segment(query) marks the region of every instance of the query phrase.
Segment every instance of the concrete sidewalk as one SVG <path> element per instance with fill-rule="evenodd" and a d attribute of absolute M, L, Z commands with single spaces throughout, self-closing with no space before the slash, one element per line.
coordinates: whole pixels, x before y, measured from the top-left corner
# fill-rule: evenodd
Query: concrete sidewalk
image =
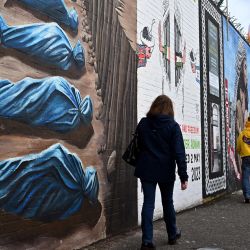
<path fill-rule="evenodd" d="M 225 249 L 250 250 L 250 204 L 243 203 L 243 198 L 241 192 L 238 192 L 207 204 L 181 213 L 177 215 L 177 224 L 182 230 L 182 238 L 179 240 L 177 245 L 171 246 L 167 245 L 167 236 L 164 221 L 161 220 L 154 223 L 154 238 L 157 249 L 171 249 L 175 250 L 196 249 Z M 140 249 L 141 239 L 141 232 L 139 227 L 138 229 L 100 242 L 85 248 L 85 250 L 122 250 L 120 249 L 133 250 Z"/>

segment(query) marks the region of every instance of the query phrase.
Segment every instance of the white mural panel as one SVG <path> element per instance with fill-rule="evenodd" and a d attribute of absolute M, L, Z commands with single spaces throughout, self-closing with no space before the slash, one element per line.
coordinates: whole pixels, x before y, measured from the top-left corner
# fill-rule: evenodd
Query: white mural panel
<path fill-rule="evenodd" d="M 189 184 L 188 189 L 184 192 L 180 190 L 180 182 L 177 177 L 174 194 L 174 203 L 177 211 L 196 205 L 202 202 L 202 180 L 201 157 L 201 134 L 200 101 L 200 86 L 199 31 L 199 22 L 198 1 L 192 0 L 138 0 L 137 9 L 137 42 L 138 64 L 138 121 L 145 116 L 153 100 L 162 93 L 167 95 L 173 100 L 175 109 L 175 119 L 180 124 L 185 142 L 188 166 Z M 162 218 L 162 210 L 161 199 L 159 189 L 157 191 L 154 219 Z M 140 216 L 143 199 L 143 194 L 141 190 L 140 182 L 138 182 L 138 217 L 140 224 Z"/>

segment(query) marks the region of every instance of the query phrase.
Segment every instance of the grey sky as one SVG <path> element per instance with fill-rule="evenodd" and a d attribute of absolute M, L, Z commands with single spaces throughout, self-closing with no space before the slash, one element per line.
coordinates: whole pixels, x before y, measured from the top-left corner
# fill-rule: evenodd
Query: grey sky
<path fill-rule="evenodd" d="M 248 32 L 248 28 L 250 23 L 250 0 L 228 0 L 230 16 L 235 16 L 240 24 L 243 26 L 246 33 Z M 224 0 L 224 3 L 226 3 L 226 0 Z"/>

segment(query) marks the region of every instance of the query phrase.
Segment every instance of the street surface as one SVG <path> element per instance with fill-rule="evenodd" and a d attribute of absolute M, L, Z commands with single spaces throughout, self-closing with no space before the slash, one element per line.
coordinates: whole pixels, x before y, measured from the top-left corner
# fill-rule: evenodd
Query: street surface
<path fill-rule="evenodd" d="M 177 215 L 177 222 L 182 231 L 182 238 L 179 240 L 177 245 L 171 246 L 167 245 L 167 236 L 164 221 L 161 220 L 154 223 L 154 237 L 157 250 L 171 249 L 176 250 L 194 249 L 211 250 L 219 249 L 244 250 L 250 250 L 250 204 L 243 203 L 243 198 L 241 192 L 237 192 L 205 205 L 182 212 Z M 133 250 L 140 249 L 141 239 L 141 232 L 139 227 L 138 229 L 113 237 L 82 249 L 89 250 Z"/>

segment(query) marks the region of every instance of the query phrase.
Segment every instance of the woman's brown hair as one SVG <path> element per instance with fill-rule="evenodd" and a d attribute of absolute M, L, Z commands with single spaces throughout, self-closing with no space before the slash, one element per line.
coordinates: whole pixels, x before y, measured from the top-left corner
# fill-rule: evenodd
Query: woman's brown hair
<path fill-rule="evenodd" d="M 167 96 L 165 95 L 160 95 L 155 99 L 151 105 L 150 109 L 147 114 L 147 116 L 152 116 L 161 114 L 166 115 L 170 115 L 168 116 L 174 117 L 174 112 L 172 100 Z"/>

